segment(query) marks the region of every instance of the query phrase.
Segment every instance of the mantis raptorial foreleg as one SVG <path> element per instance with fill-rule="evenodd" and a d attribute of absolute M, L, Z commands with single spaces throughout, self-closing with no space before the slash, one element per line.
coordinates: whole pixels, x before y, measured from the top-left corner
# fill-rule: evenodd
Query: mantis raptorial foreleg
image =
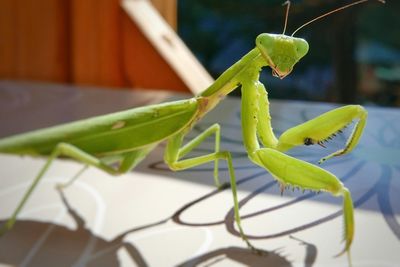
<path fill-rule="evenodd" d="M 324 142 L 332 138 L 355 120 L 357 120 L 353 131 L 347 141 L 344 148 L 337 151 L 321 159 L 318 163 L 321 163 L 332 157 L 346 154 L 353 150 L 361 136 L 366 123 L 367 111 L 362 106 L 356 105 L 350 105 L 342 107 L 324 113 L 317 117 L 294 127 L 284 132 L 279 138 L 277 146 L 277 150 L 281 151 L 285 151 L 299 145 L 311 145 L 318 144 L 322 146 Z"/>
<path fill-rule="evenodd" d="M 288 185 L 294 188 L 309 189 L 317 192 L 322 191 L 330 193 L 334 196 L 343 196 L 344 227 L 344 233 L 345 247 L 341 254 L 349 250 L 353 239 L 354 231 L 353 205 L 351 195 L 349 191 L 335 175 L 319 167 L 304 161 L 295 158 L 273 149 L 267 148 L 261 148 L 254 152 L 253 160 L 259 165 L 267 169 L 271 174 L 281 185 L 281 193 Z"/>
<path fill-rule="evenodd" d="M 242 81 L 242 129 L 244 138 L 244 142 L 250 159 L 258 165 L 267 169 L 276 180 L 280 183 L 282 193 L 286 186 L 289 186 L 316 191 L 325 191 L 330 193 L 335 196 L 341 196 L 345 199 L 343 200 L 344 222 L 344 237 L 346 244 L 343 252 L 348 251 L 352 243 L 354 232 L 353 206 L 351 196 L 349 191 L 335 175 L 317 166 L 282 153 L 279 148 L 282 146 L 282 137 L 277 140 L 274 135 L 270 121 L 267 96 L 265 92 L 264 87 L 258 80 L 258 76 L 255 76 L 253 81 Z M 354 118 L 360 118 L 359 128 L 356 127 L 348 142 L 344 151 L 352 148 L 351 146 L 352 142 L 357 142 L 361 131 L 365 123 L 366 114 L 363 109 L 356 106 L 347 106 L 324 114 L 310 121 L 289 130 L 289 134 L 282 134 L 284 141 L 300 140 L 298 145 L 303 144 L 307 138 L 315 138 L 314 132 L 325 138 L 345 126 Z M 260 138 L 265 148 L 261 148 L 257 138 Z M 293 141 L 288 149 L 298 144 Z M 259 104 L 263 101 L 263 105 Z"/>

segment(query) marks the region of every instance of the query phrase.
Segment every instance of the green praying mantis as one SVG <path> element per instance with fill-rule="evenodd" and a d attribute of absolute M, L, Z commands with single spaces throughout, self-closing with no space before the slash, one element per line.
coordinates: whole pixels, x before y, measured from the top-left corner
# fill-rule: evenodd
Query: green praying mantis
<path fill-rule="evenodd" d="M 222 74 L 216 81 L 201 94 L 189 99 L 147 106 L 82 120 L 8 137 L 0 140 L 0 152 L 21 155 L 49 157 L 45 164 L 36 176 L 12 215 L 0 230 L 0 235 L 12 228 L 19 213 L 55 159 L 62 156 L 84 163 L 85 167 L 93 166 L 115 176 L 132 170 L 151 150 L 167 139 L 164 159 L 167 165 L 174 171 L 182 170 L 214 161 L 214 180 L 217 187 L 221 186 L 218 171 L 218 164 L 220 160 L 226 161 L 228 168 L 234 207 L 235 221 L 242 238 L 249 247 L 253 248 L 246 236 L 242 227 L 239 211 L 235 173 L 230 152 L 220 150 L 220 126 L 216 123 L 184 145 L 183 139 L 196 123 L 200 120 L 232 91 L 240 85 L 242 94 L 241 107 L 241 117 L 243 142 L 249 158 L 253 163 L 266 169 L 280 183 L 282 192 L 286 186 L 319 191 L 324 191 L 343 198 L 344 236 L 345 246 L 341 254 L 350 250 L 354 234 L 353 204 L 350 192 L 335 175 L 317 166 L 285 154 L 284 152 L 297 146 L 320 144 L 326 139 L 337 133 L 352 122 L 356 121 L 352 132 L 343 148 L 321 159 L 320 163 L 333 157 L 343 155 L 352 151 L 359 141 L 366 123 L 367 111 L 360 105 L 349 105 L 332 110 L 292 128 L 284 132 L 279 139 L 275 137 L 272 126 L 267 92 L 259 77 L 262 67 L 268 66 L 272 69 L 273 75 L 281 79 L 290 74 L 295 64 L 308 53 L 309 44 L 303 39 L 285 35 L 262 33 L 256 39 L 256 46 Z M 190 152 L 210 136 L 215 136 L 215 148 L 213 153 L 194 157 L 186 157 Z M 333 12 L 369 0 L 362 0 L 332 11 L 309 22 L 313 21 Z M 72 182 L 79 176 L 80 172 L 65 185 Z M 287 1 L 286 20 L 290 2 Z"/>

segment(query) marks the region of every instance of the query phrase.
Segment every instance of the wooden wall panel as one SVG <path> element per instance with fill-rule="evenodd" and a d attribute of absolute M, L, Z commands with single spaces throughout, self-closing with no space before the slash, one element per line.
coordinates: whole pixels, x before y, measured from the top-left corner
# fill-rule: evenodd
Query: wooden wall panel
<path fill-rule="evenodd" d="M 0 77 L 13 78 L 17 76 L 17 64 L 16 60 L 17 40 L 16 24 L 17 16 L 16 18 L 17 8 L 17 1 L 13 0 L 2 0 L 0 8 Z"/>
<path fill-rule="evenodd" d="M 44 80 L 56 82 L 63 82 L 67 80 L 69 75 L 68 70 L 68 36 L 65 34 L 68 32 L 67 21 L 67 4 L 66 0 L 2 0 L 0 8 L 0 76 L 6 78 L 36 80 Z"/>
<path fill-rule="evenodd" d="M 147 13 L 136 12 L 134 17 L 129 17 L 121 5 L 125 0 L 0 0 L 0 79 L 31 80 L 122 88 L 132 87 L 165 89 L 179 91 L 192 91 L 197 93 L 211 83 L 212 79 L 202 67 L 171 28 L 167 26 L 166 21 L 174 28 L 176 27 L 176 0 L 150 0 L 164 17 L 162 20 L 148 0 L 133 0 L 134 4 L 143 8 Z M 141 26 L 137 25 L 139 19 Z"/>
<path fill-rule="evenodd" d="M 125 86 L 121 68 L 122 66 L 120 19 L 121 12 L 119 0 L 73 0 L 71 10 L 71 28 L 72 66 L 72 82 L 80 84 L 87 84 L 107 86 Z"/>

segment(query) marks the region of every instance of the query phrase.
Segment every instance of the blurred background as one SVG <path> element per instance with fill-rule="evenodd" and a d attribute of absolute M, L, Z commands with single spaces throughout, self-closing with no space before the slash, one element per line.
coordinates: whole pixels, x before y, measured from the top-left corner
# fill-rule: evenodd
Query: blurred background
<path fill-rule="evenodd" d="M 283 29 L 285 9 L 282 0 L 150 0 L 0 0 L 0 80 L 61 83 L 82 86 L 86 85 L 119 89 L 161 89 L 173 91 L 198 93 L 212 82 L 209 72 L 214 79 L 252 48 L 257 35 L 264 32 L 281 33 Z M 260 78 L 266 85 L 271 98 L 350 103 L 386 106 L 400 106 L 400 1 L 390 0 L 384 5 L 375 0 L 365 3 L 320 20 L 300 30 L 295 36 L 304 38 L 309 42 L 310 50 L 289 76 L 282 80 L 271 77 L 271 70 L 265 70 Z M 352 1 L 334 0 L 293 0 L 288 20 L 287 33 L 291 34 L 295 29 L 315 17 Z"/>
<path fill-rule="evenodd" d="M 262 71 L 262 80 L 266 85 L 271 98 L 294 99 L 348 103 L 357 103 L 387 106 L 400 106 L 400 1 L 387 0 L 385 6 L 374 0 L 332 15 L 309 25 L 299 31 L 295 36 L 304 38 L 309 42 L 310 52 L 296 66 L 293 72 L 283 80 L 272 77 L 270 70 Z M 285 7 L 282 6 L 282 0 L 252 0 L 240 1 L 218 0 L 193 0 L 189 1 L 181 0 L 178 7 L 179 34 L 210 73 L 216 77 L 253 47 L 256 36 L 261 32 L 282 33 L 284 22 Z M 301 25 L 318 16 L 340 6 L 355 1 L 323 0 L 297 0 L 292 2 L 288 20 L 287 33 L 290 34 Z"/>

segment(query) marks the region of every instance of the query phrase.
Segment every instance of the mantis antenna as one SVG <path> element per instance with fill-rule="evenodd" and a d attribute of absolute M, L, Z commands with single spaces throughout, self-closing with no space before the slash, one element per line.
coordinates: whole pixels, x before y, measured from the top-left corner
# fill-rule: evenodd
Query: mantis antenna
<path fill-rule="evenodd" d="M 286 30 L 288 19 L 288 15 L 291 3 L 289 0 L 285 1 L 282 5 L 282 6 L 287 5 L 285 17 L 284 27 L 283 32 L 282 34 L 284 35 Z"/>
<path fill-rule="evenodd" d="M 370 0 L 360 0 L 346 5 L 333 10 L 317 17 L 309 21 L 298 28 L 292 33 L 291 37 L 293 37 L 295 33 L 304 27 L 316 21 L 333 13 L 343 10 L 352 6 L 357 5 L 368 1 Z M 385 2 L 385 0 L 376 0 L 384 4 Z M 290 2 L 286 0 L 285 5 L 286 3 L 286 2 Z M 286 29 L 286 24 L 285 27 Z"/>

